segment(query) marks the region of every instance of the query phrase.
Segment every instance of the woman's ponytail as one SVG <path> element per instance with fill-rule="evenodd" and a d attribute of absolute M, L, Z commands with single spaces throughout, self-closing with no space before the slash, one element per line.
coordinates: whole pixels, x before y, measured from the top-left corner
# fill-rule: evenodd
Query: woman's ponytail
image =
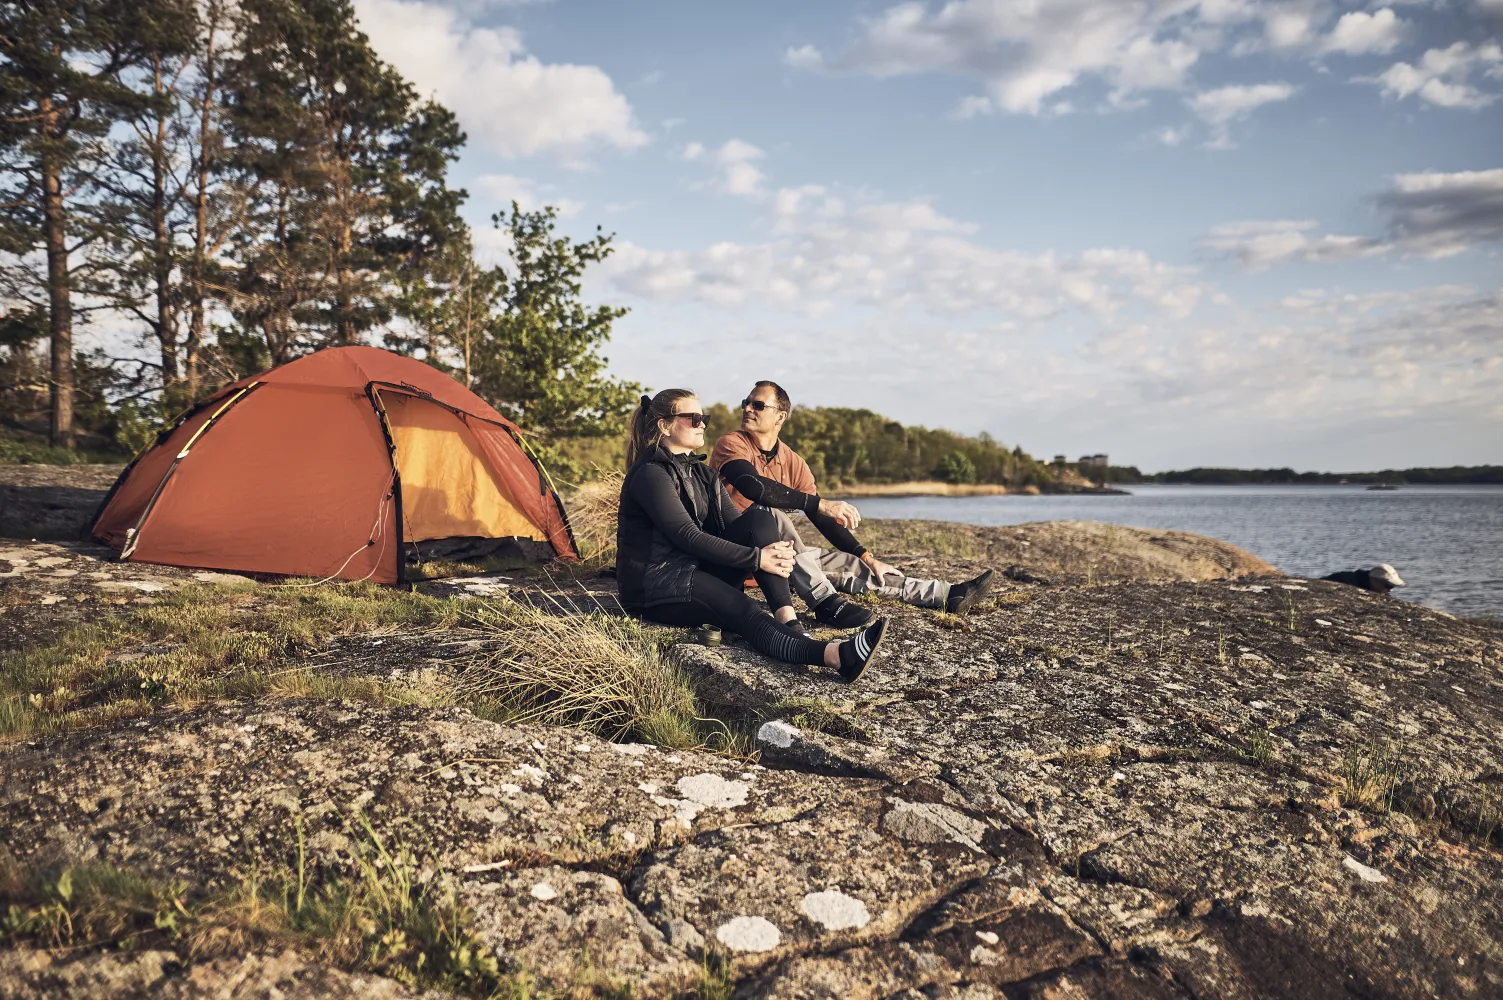
<path fill-rule="evenodd" d="M 692 390 L 682 389 L 666 389 L 651 397 L 643 395 L 639 406 L 634 409 L 630 422 L 630 432 L 626 452 L 626 465 L 629 470 L 639 459 L 653 450 L 661 437 L 658 422 L 672 417 L 676 411 L 677 401 L 697 395 Z"/>

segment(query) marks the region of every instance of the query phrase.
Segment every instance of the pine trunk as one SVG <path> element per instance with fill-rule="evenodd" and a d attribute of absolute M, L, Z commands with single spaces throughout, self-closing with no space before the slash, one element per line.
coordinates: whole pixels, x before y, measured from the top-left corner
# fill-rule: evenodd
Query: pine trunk
<path fill-rule="evenodd" d="M 172 241 L 167 218 L 167 200 L 168 166 L 166 162 L 168 137 L 166 119 L 159 116 L 156 135 L 152 148 L 153 189 L 152 194 L 153 257 L 157 323 L 156 330 L 160 348 L 164 397 L 170 399 L 174 396 L 179 376 L 178 364 L 177 323 L 172 282 Z M 154 60 L 156 92 L 162 94 L 160 60 Z"/>
<path fill-rule="evenodd" d="M 73 411 L 74 381 L 72 363 L 72 324 L 70 275 L 66 241 L 67 229 L 62 189 L 61 166 L 50 149 L 42 155 L 44 236 L 46 250 L 50 337 L 49 440 L 53 446 L 69 447 L 73 445 Z M 45 133 L 50 137 L 57 133 L 59 112 L 50 98 L 43 98 L 41 106 Z"/>

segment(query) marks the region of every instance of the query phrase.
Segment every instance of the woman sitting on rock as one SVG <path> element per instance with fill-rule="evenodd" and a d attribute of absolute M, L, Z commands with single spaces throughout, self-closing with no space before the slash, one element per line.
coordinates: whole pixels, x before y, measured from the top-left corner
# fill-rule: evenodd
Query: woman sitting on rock
<path fill-rule="evenodd" d="M 732 503 L 718 474 L 693 452 L 703 446 L 705 418 L 694 392 L 671 388 L 643 400 L 633 415 L 618 520 L 617 578 L 622 606 L 645 619 L 673 626 L 692 627 L 707 624 L 740 634 L 760 653 L 788 662 L 830 667 L 846 682 L 855 681 L 878 654 L 889 620 L 882 617 L 845 641 L 824 643 L 774 618 L 743 592 L 748 572 L 753 574 L 772 608 L 792 605 L 788 579 L 795 559 L 791 544 L 783 540 L 773 511 L 755 505 L 742 512 Z"/>

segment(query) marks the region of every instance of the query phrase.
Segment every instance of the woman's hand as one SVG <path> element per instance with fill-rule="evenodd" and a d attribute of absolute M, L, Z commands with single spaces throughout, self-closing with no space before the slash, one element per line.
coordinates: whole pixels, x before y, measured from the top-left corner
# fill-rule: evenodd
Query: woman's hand
<path fill-rule="evenodd" d="M 793 544 L 789 541 L 778 541 L 762 547 L 758 551 L 758 571 L 771 573 L 776 576 L 786 578 L 790 575 L 794 564 Z"/>

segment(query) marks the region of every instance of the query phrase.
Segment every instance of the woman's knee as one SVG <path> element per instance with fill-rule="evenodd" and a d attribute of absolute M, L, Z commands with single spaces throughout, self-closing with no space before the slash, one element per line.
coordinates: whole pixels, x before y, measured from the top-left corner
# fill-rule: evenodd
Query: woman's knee
<path fill-rule="evenodd" d="M 739 521 L 745 521 L 745 529 L 756 545 L 763 546 L 779 541 L 782 536 L 781 526 L 775 513 L 768 508 L 754 504 L 741 514 Z"/>

